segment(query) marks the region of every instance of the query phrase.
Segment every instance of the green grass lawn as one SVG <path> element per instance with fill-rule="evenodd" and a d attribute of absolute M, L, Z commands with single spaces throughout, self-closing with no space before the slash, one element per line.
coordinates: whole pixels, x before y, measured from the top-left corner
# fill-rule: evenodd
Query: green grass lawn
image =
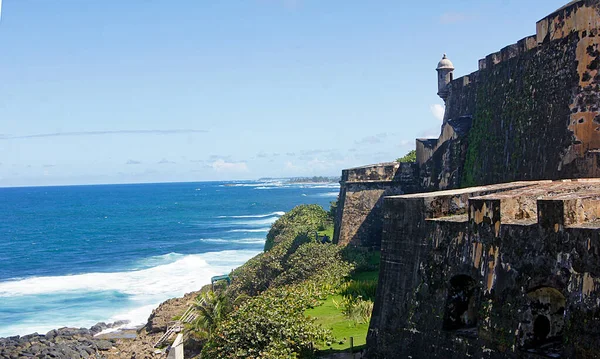
<path fill-rule="evenodd" d="M 332 225 L 323 230 L 324 231 L 318 231 L 318 235 L 321 237 L 326 235 L 331 239 L 329 240 L 333 240 L 334 226 Z"/>
<path fill-rule="evenodd" d="M 378 281 L 379 271 L 369 271 L 367 272 L 362 272 L 356 273 L 352 275 L 351 279 L 355 281 L 369 281 L 373 280 Z"/>
<path fill-rule="evenodd" d="M 351 343 L 350 338 L 353 337 L 353 344 L 354 348 L 359 348 L 366 345 L 366 339 L 369 323 L 364 323 L 358 324 L 344 315 L 341 310 L 337 308 L 334 302 L 341 303 L 342 299 L 342 295 L 337 295 L 329 296 L 320 306 L 310 309 L 305 312 L 306 317 L 316 318 L 316 323 L 331 331 L 335 339 L 330 346 L 323 342 L 319 347 L 323 354 L 332 351 L 338 352 L 351 349 Z M 377 281 L 379 274 L 378 270 L 355 272 L 349 279 L 355 281 Z M 372 252 L 367 261 L 377 269 L 380 259 L 380 252 Z M 333 226 L 323 231 L 318 232 L 320 236 L 325 235 L 333 237 Z"/>
<path fill-rule="evenodd" d="M 369 323 L 357 324 L 352 320 L 346 318 L 339 308 L 335 307 L 334 300 L 339 303 L 342 299 L 341 294 L 328 297 L 322 305 L 306 311 L 305 314 L 309 317 L 316 318 L 316 322 L 326 328 L 331 330 L 335 339 L 331 346 L 327 346 L 325 342 L 318 348 L 324 351 L 330 349 L 337 351 L 341 351 L 350 349 L 350 337 L 354 337 L 354 348 L 366 345 L 366 337 Z"/>

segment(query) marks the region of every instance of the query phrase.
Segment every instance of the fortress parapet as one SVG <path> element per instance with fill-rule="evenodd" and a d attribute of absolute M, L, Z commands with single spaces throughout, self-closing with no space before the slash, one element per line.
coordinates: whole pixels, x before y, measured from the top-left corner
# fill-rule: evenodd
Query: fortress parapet
<path fill-rule="evenodd" d="M 343 170 L 340 185 L 340 192 L 334 237 L 334 243 L 356 246 L 378 248 L 381 242 L 382 211 L 383 197 L 390 195 L 416 192 L 418 188 L 416 169 L 416 165 L 412 163 L 406 163 L 390 162 Z"/>
<path fill-rule="evenodd" d="M 573 1 L 537 22 L 536 35 L 526 37 L 479 61 L 479 70 L 459 78 L 453 78 L 454 65 L 445 54 L 436 69 L 437 73 L 438 93 L 445 103 L 444 119 L 438 139 L 416 139 L 416 164 L 403 172 L 402 180 L 391 180 L 385 175 L 375 180 L 363 175 L 368 172 L 372 174 L 395 165 L 378 165 L 379 171 L 369 170 L 371 166 L 345 171 L 339 200 L 344 203 L 343 214 L 363 213 L 359 216 L 349 215 L 354 224 L 349 227 L 343 221 L 337 228 L 360 228 L 366 230 L 350 230 L 344 234 L 336 231 L 335 237 L 340 239 L 340 243 L 366 243 L 376 246 L 381 236 L 369 230 L 381 228 L 381 217 L 369 214 L 370 207 L 378 214 L 383 195 L 434 191 L 507 182 L 600 177 L 600 0 L 580 0 Z M 359 221 L 367 218 L 371 224 L 363 226 Z M 379 186 L 378 192 L 369 192 L 364 188 L 374 189 Z M 354 200 L 345 199 L 346 194 L 352 195 Z"/>
<path fill-rule="evenodd" d="M 579 358 L 593 357 L 600 344 L 597 334 L 600 329 L 600 320 L 590 318 L 588 314 L 596 311 L 600 295 L 600 264 L 595 259 L 600 250 L 600 180 L 520 182 L 428 193 L 387 197 L 384 201 L 384 219 L 380 276 L 376 301 L 368 337 L 369 357 L 386 358 L 397 356 L 419 358 L 528 358 L 537 355 L 550 357 Z"/>
<path fill-rule="evenodd" d="M 479 61 L 479 70 L 466 76 L 454 79 L 444 89 L 445 111 L 441 134 L 433 150 L 428 145 L 434 141 L 419 140 L 417 147 L 421 180 L 425 190 L 445 189 L 472 185 L 498 183 L 519 180 L 528 180 L 595 177 L 600 175 L 600 0 L 579 0 L 570 3 L 537 22 L 537 33 L 486 57 Z M 472 128 L 458 147 L 452 143 L 457 136 L 448 136 L 449 123 L 465 117 L 472 118 Z"/>
<path fill-rule="evenodd" d="M 338 243 L 381 248 L 381 265 L 376 299 L 367 340 L 367 358 L 515 358 L 597 358 L 600 344 L 600 181 L 600 92 L 600 0 L 575 0 L 537 22 L 536 33 L 479 60 L 479 70 L 455 80 L 452 76 L 454 67 L 446 55 L 438 65 L 438 93 L 445 103 L 444 119 L 439 138 L 416 140 L 416 164 L 389 163 L 346 170 L 343 174 L 335 236 Z"/>

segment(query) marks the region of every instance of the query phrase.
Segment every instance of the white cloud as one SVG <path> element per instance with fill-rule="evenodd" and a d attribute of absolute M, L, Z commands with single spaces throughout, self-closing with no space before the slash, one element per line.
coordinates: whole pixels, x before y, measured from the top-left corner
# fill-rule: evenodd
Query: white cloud
<path fill-rule="evenodd" d="M 430 106 L 430 109 L 433 115 L 437 120 L 442 121 L 443 121 L 444 116 L 445 108 L 443 105 L 439 104 L 434 104 Z"/>
<path fill-rule="evenodd" d="M 355 141 L 356 146 L 357 145 L 371 145 L 375 144 L 382 143 L 385 138 L 388 137 L 388 133 L 382 133 L 371 136 L 368 136 L 361 139 L 362 140 Z"/>
<path fill-rule="evenodd" d="M 285 164 L 284 168 L 287 170 L 296 170 L 300 169 L 299 167 L 294 165 L 291 161 L 287 161 Z"/>
<path fill-rule="evenodd" d="M 458 23 L 467 22 L 476 18 L 476 16 L 471 14 L 455 12 L 448 12 L 443 14 L 442 14 L 439 19 L 441 24 L 453 24 Z"/>
<path fill-rule="evenodd" d="M 418 138 L 438 138 L 440 134 L 440 130 L 439 127 L 432 127 L 418 133 Z"/>
<path fill-rule="evenodd" d="M 166 130 L 125 130 L 91 131 L 69 132 L 46 133 L 17 136 L 12 136 L 0 135 L 0 140 L 25 139 L 38 138 L 61 137 L 93 136 L 116 135 L 132 135 L 130 134 L 139 135 L 162 135 L 183 134 L 204 133 L 209 132 L 205 130 L 189 129 L 168 129 Z"/>
<path fill-rule="evenodd" d="M 328 164 L 330 164 L 326 161 L 320 159 L 314 158 L 314 159 L 308 162 L 308 164 L 309 168 L 314 169 L 321 170 L 329 167 Z"/>
<path fill-rule="evenodd" d="M 248 172 L 248 165 L 244 162 L 227 162 L 223 159 L 219 159 L 214 161 L 211 166 L 215 171 L 220 172 Z"/>

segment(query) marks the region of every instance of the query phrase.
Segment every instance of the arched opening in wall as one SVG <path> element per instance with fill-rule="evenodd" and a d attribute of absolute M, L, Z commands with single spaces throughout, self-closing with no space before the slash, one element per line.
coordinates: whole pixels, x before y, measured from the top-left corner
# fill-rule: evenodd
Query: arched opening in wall
<path fill-rule="evenodd" d="M 527 307 L 522 310 L 523 316 L 519 328 L 518 344 L 521 349 L 528 352 L 535 353 L 551 357 L 560 357 L 563 345 L 563 334 L 565 323 L 565 316 L 566 300 L 563 294 L 555 288 L 547 287 L 541 287 L 527 293 Z"/>
<path fill-rule="evenodd" d="M 477 312 L 476 307 L 477 295 L 479 291 L 477 283 L 472 277 L 465 275 L 457 275 L 450 280 L 444 314 L 443 329 L 453 331 L 458 331 L 467 334 L 475 334 L 477 323 Z"/>

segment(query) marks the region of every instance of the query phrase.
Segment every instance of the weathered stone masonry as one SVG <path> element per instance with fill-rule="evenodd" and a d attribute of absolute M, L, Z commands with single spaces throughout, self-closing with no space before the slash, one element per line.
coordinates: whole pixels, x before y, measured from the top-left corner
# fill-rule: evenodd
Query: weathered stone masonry
<path fill-rule="evenodd" d="M 467 117 L 472 117 L 472 128 L 464 138 L 466 151 L 451 152 L 448 157 L 463 164 L 460 175 L 446 181 L 448 167 L 456 170 L 456 166 L 445 166 L 444 162 L 434 159 L 427 170 L 421 173 L 425 187 L 433 190 L 523 180 L 595 177 L 599 175 L 600 123 L 600 76 L 598 72 L 600 64 L 600 19 L 598 1 L 582 0 L 573 2 L 537 22 L 537 33 L 480 60 L 478 72 L 453 80 L 449 85 L 446 103 L 445 122 Z"/>
<path fill-rule="evenodd" d="M 383 197 L 390 195 L 409 193 L 414 193 L 417 189 L 415 178 L 415 172 L 416 168 L 414 164 L 386 163 L 363 167 L 342 171 L 341 189 L 335 228 L 334 242 L 339 244 L 379 248 L 381 242 L 382 214 Z"/>
<path fill-rule="evenodd" d="M 581 0 L 574 1 L 538 22 L 536 35 L 527 37 L 479 61 L 479 70 L 467 76 L 453 79 L 451 75 L 454 68 L 450 61 L 444 57 L 438 66 L 439 93 L 446 103 L 445 119 L 439 139 L 418 139 L 416 145 L 418 166 L 414 179 L 389 182 L 385 193 L 410 193 L 523 180 L 600 177 L 600 0 Z M 363 232 L 359 235 L 336 233 L 341 242 L 362 242 L 377 243 L 376 239 L 363 237 L 367 235 L 379 237 L 378 232 Z M 346 184 L 357 187 L 361 179 L 342 181 L 340 201 L 345 202 Z M 348 203 L 362 204 L 361 212 L 378 201 L 347 201 L 342 210 L 349 212 Z M 380 224 L 375 223 L 380 216 L 374 216 L 374 228 L 379 228 Z M 364 171 L 360 168 L 345 171 L 349 173 Z M 353 223 L 351 227 L 360 227 L 360 223 Z M 373 186 L 369 179 L 364 186 Z"/>
<path fill-rule="evenodd" d="M 368 337 L 368 357 L 373 358 L 600 358 L 600 180 L 561 181 L 569 178 L 600 178 L 600 0 L 575 0 L 536 23 L 536 33 L 479 61 L 479 71 L 454 80 L 454 67 L 446 55 L 438 65 L 438 93 L 447 106 L 439 139 L 417 139 L 417 164 L 386 164 L 369 166 L 343 171 L 335 238 L 340 243 L 376 247 L 381 244 L 382 258 L 378 291 Z"/>
<path fill-rule="evenodd" d="M 600 354 L 600 180 L 582 180 L 575 182 L 521 182 L 430 193 L 387 197 L 383 200 L 385 216 L 380 277 L 376 303 L 368 337 L 369 358 L 537 358 L 541 355 L 568 358 L 597 358 Z"/>

